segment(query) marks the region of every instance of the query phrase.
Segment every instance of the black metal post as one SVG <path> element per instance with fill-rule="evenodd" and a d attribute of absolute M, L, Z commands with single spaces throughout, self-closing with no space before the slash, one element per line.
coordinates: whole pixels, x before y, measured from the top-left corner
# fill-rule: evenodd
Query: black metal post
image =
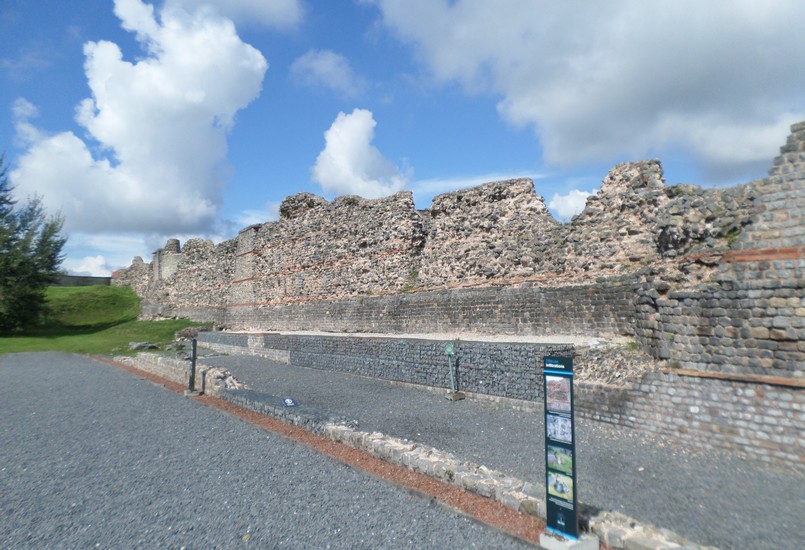
<path fill-rule="evenodd" d="M 464 399 L 464 393 L 457 390 L 457 386 L 456 375 L 452 360 L 452 359 L 455 354 L 455 347 L 454 343 L 448 343 L 445 347 L 445 352 L 447 356 L 450 379 L 451 391 L 446 395 L 447 399 L 454 401 Z"/>
<path fill-rule="evenodd" d="M 195 378 L 197 355 L 197 341 L 194 337 L 191 341 L 191 361 L 189 369 L 188 388 L 185 392 L 185 395 L 192 396 L 198 395 L 198 393 L 195 389 Z"/>

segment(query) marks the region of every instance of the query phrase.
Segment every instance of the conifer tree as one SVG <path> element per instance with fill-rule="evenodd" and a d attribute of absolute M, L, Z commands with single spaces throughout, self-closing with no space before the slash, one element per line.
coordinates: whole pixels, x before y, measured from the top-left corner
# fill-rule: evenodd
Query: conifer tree
<path fill-rule="evenodd" d="M 66 240 L 61 234 L 63 219 L 58 216 L 46 216 L 40 197 L 34 197 L 18 210 L 12 195 L 13 190 L 8 180 L 3 156 L 0 156 L 0 334 L 9 334 L 35 325 L 41 318 L 45 310 L 45 288 L 55 280 L 63 258 L 61 254 Z"/>

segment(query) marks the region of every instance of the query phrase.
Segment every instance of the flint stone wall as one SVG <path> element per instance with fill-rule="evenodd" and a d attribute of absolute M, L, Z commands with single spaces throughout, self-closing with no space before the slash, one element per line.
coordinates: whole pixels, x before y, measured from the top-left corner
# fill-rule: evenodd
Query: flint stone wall
<path fill-rule="evenodd" d="M 435 197 L 431 209 L 416 211 L 410 192 L 375 200 L 344 196 L 332 202 L 303 192 L 284 200 L 279 220 L 246 228 L 234 239 L 218 245 L 191 241 L 182 249 L 173 241 L 148 264 L 138 260 L 114 282 L 132 285 L 143 299 L 143 314 L 152 317 L 183 316 L 236 329 L 280 329 L 395 332 L 461 330 L 509 334 L 616 334 L 631 337 L 652 356 L 671 365 L 700 370 L 805 377 L 805 282 L 805 122 L 792 126 L 792 133 L 766 179 L 727 189 L 703 189 L 690 185 L 666 186 L 659 161 L 641 161 L 615 166 L 582 212 L 567 225 L 553 221 L 529 179 L 496 182 Z"/>

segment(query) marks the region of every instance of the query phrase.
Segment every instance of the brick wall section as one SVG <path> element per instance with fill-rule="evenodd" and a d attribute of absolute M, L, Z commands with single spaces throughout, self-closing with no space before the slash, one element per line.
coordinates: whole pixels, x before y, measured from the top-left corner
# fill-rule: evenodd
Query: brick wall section
<path fill-rule="evenodd" d="M 675 439 L 692 448 L 707 450 L 729 450 L 749 458 L 801 467 L 805 459 L 805 396 L 801 388 L 684 376 L 668 372 L 652 372 L 646 374 L 641 382 L 629 387 L 618 387 L 600 384 L 576 384 L 573 388 L 577 414 L 583 417 L 625 426 Z"/>
<path fill-rule="evenodd" d="M 332 332 L 354 332 L 407 333 L 467 331 L 494 334 L 575 334 L 579 335 L 632 334 L 635 321 L 633 300 L 634 278 L 622 277 L 591 285 L 544 288 L 534 285 L 526 285 L 419 292 L 387 296 L 368 296 L 350 300 L 322 300 L 282 305 L 248 305 L 226 308 L 224 318 L 214 318 L 226 326 L 244 327 L 255 330 L 318 330 Z M 206 308 L 180 308 L 175 311 L 180 316 L 209 321 L 208 315 L 222 312 Z"/>
<path fill-rule="evenodd" d="M 637 335 L 655 357 L 666 360 L 675 366 L 698 370 L 799 377 L 805 376 L 805 280 L 800 266 L 791 270 L 798 273 L 798 279 L 741 281 L 724 280 L 712 288 L 687 291 L 657 292 L 657 283 L 644 283 L 639 289 Z"/>
<path fill-rule="evenodd" d="M 805 177 L 805 121 L 792 126 L 786 145 L 781 147 L 780 154 L 773 162 L 768 178 L 759 183 L 759 190 L 757 203 L 758 212 L 749 231 L 741 239 L 738 249 L 745 250 L 799 248 L 805 246 Z"/>

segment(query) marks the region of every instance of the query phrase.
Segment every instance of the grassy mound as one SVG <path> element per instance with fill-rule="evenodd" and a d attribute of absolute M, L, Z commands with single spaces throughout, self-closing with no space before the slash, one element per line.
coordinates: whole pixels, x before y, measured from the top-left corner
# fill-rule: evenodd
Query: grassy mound
<path fill-rule="evenodd" d="M 0 337 L 0 353 L 31 351 L 61 351 L 96 354 L 129 354 L 128 343 L 147 341 L 156 344 L 171 343 L 175 332 L 184 328 L 200 325 L 187 320 L 138 321 L 139 299 L 129 287 L 91 286 L 87 287 L 50 287 L 46 296 L 50 313 L 43 325 L 20 335 Z"/>

